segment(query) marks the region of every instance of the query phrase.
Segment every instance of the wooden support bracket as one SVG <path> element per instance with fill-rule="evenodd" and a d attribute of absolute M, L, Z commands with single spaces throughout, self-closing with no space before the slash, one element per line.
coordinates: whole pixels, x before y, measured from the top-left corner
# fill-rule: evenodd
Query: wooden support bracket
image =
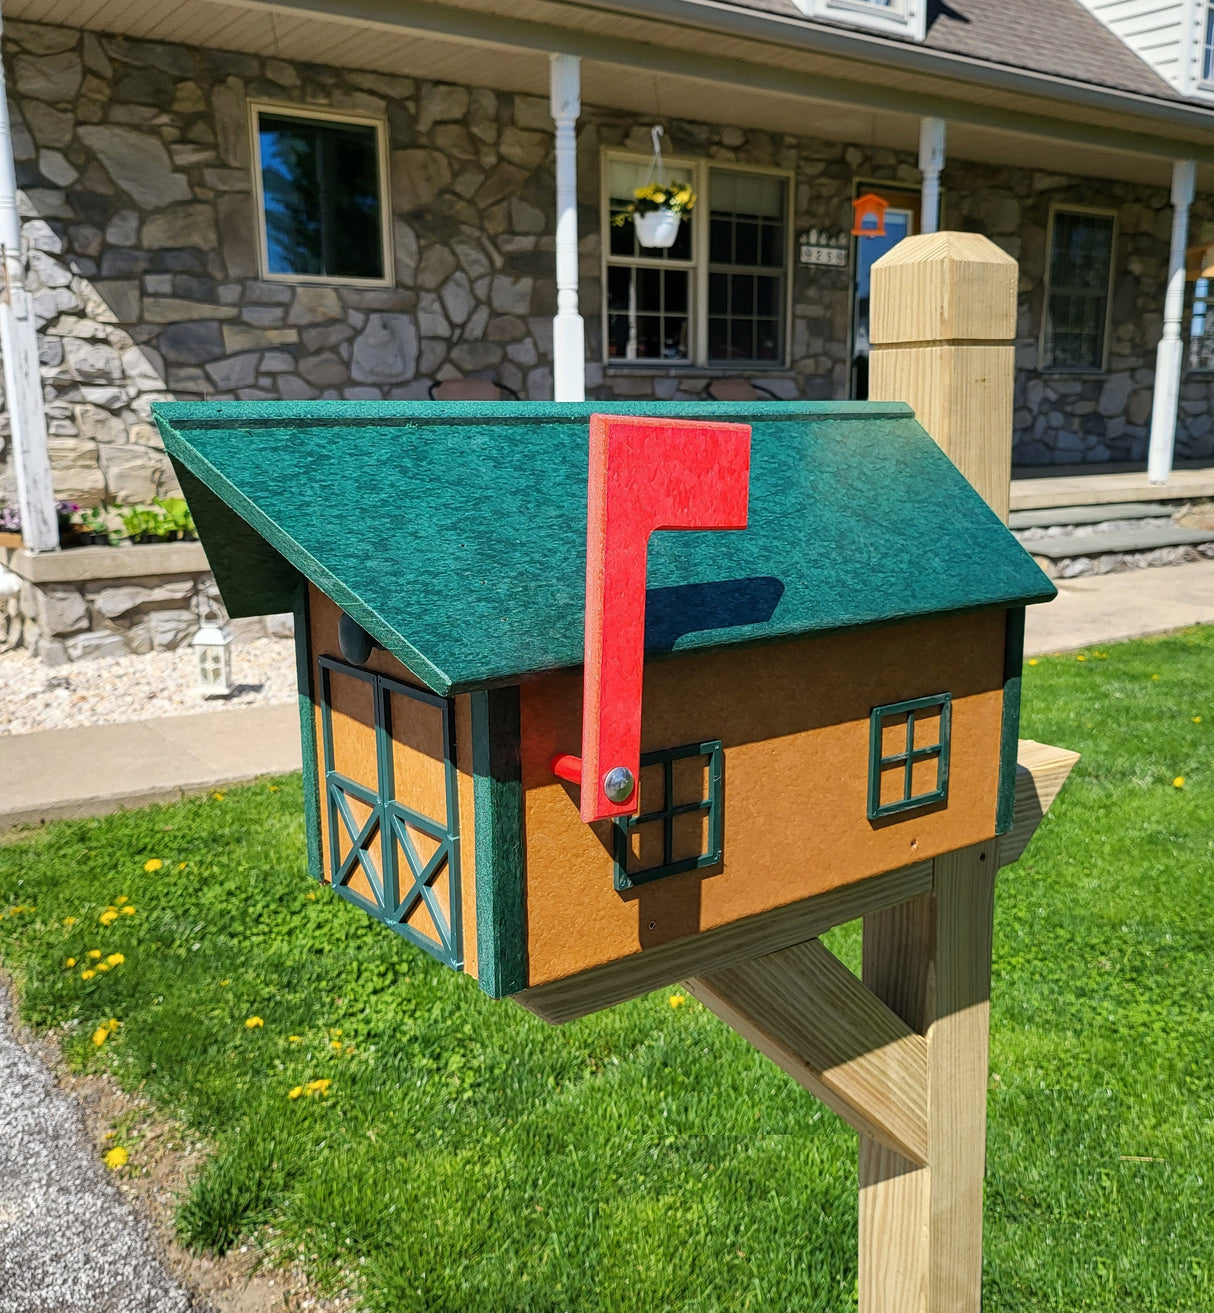
<path fill-rule="evenodd" d="M 873 994 L 815 938 L 808 942 L 688 981 L 687 988 L 712 1011 L 856 1129 L 918 1165 L 926 1165 L 928 1150 L 928 1044 Z"/>
<path fill-rule="evenodd" d="M 1012 829 L 1000 839 L 999 866 L 1010 865 L 1019 859 L 1079 758 L 1079 753 L 1023 739 L 1018 744 L 1018 763 Z"/>

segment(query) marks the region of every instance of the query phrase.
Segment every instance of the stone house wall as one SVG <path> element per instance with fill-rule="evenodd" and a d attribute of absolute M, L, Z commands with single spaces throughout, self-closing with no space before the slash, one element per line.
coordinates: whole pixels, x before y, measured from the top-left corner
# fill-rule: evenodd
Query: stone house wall
<path fill-rule="evenodd" d="M 5 25 L 5 54 L 31 281 L 39 327 L 57 493 L 81 502 L 144 500 L 175 488 L 148 410 L 157 398 L 425 398 L 432 380 L 473 375 L 492 377 L 532 399 L 551 397 L 551 318 L 555 310 L 553 137 L 545 99 L 16 22 Z M 1021 261 L 1015 460 L 1026 465 L 1143 458 L 1148 430 L 1154 347 L 1160 331 L 1171 212 L 1164 190 L 952 160 L 945 172 L 945 224 L 986 233 Z M 250 157 L 248 98 L 381 115 L 388 121 L 395 287 L 298 286 L 259 278 Z M 1110 373 L 1093 377 L 1042 374 L 1038 366 L 1046 226 L 1053 201 L 1113 208 L 1119 217 Z M 848 226 L 855 182 L 918 183 L 913 156 L 809 138 L 667 119 L 669 152 L 786 169 L 795 173 L 795 228 Z M 579 126 L 580 248 L 590 396 L 695 398 L 710 375 L 705 371 L 603 365 L 598 190 L 603 147 L 649 151 L 648 124 L 626 114 L 587 107 Z M 790 368 L 751 376 L 788 397 L 841 398 L 848 390 L 850 271 L 794 267 Z M 1214 376 L 1190 375 L 1183 386 L 1178 456 L 1214 453 Z M 1193 210 L 1194 240 L 1214 236 L 1214 207 L 1200 196 Z M 12 499 L 12 473 L 0 451 L 0 498 Z"/>

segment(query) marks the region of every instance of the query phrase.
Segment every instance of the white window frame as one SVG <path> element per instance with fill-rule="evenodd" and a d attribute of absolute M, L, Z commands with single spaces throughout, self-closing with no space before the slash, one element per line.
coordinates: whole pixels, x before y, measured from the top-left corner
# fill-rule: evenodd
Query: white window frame
<path fill-rule="evenodd" d="M 922 42 L 926 34 L 927 0 L 890 0 L 889 4 L 874 3 L 870 0 L 792 0 L 809 17 L 836 21 L 879 32 L 893 33 Z"/>
<path fill-rule="evenodd" d="M 1051 204 L 1048 218 L 1043 277 L 1043 295 L 1038 350 L 1039 369 L 1041 373 L 1056 376 L 1071 376 L 1092 377 L 1107 374 L 1112 333 L 1113 297 L 1117 260 L 1117 246 L 1119 235 L 1118 214 L 1115 209 L 1057 202 Z M 1082 367 L 1046 364 L 1050 306 L 1052 257 L 1056 215 L 1060 213 L 1085 214 L 1112 219 L 1108 280 L 1106 292 L 1106 311 L 1102 345 L 1102 357 L 1099 365 Z"/>
<path fill-rule="evenodd" d="M 697 201 L 691 212 L 693 260 L 687 261 L 634 257 L 613 257 L 610 253 L 610 209 L 609 166 L 614 161 L 647 164 L 649 157 L 624 150 L 604 149 L 600 159 L 600 189 L 602 362 L 607 369 L 634 372 L 700 372 L 711 370 L 714 377 L 725 375 L 753 376 L 768 373 L 788 373 L 791 348 L 794 233 L 795 173 L 789 170 L 695 157 L 663 156 L 668 169 L 690 170 Z M 709 361 L 708 352 L 709 229 L 710 225 L 709 176 L 712 169 L 779 178 L 785 182 L 785 244 L 783 266 L 783 351 L 779 360 L 743 362 Z M 689 273 L 689 351 L 687 360 L 640 359 L 632 361 L 609 356 L 608 267 L 613 264 L 645 268 L 687 269 Z"/>
<path fill-rule="evenodd" d="M 389 171 L 389 138 L 386 118 L 332 110 L 327 108 L 250 99 L 248 127 L 250 133 L 260 278 L 264 281 L 299 284 L 377 288 L 395 286 L 392 233 L 392 204 Z M 271 272 L 269 267 L 267 231 L 263 189 L 259 121 L 261 113 L 311 122 L 336 122 L 375 128 L 380 197 L 380 234 L 383 276 L 375 278 Z"/>

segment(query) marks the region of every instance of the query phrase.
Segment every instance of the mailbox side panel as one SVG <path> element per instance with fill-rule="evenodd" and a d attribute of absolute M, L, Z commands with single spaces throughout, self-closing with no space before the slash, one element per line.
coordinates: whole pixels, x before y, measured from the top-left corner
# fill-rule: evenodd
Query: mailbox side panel
<path fill-rule="evenodd" d="M 348 899 L 452 966 L 477 973 L 474 805 L 469 697 L 443 699 L 428 691 L 408 669 L 382 649 L 375 649 L 360 667 L 344 661 L 339 640 L 340 607 L 311 584 L 306 596 L 313 754 L 318 798 L 318 858 L 321 878 Z M 343 869 L 362 831 L 364 857 Z"/>
<path fill-rule="evenodd" d="M 702 832 L 709 850 L 703 866 L 620 889 L 616 822 L 581 823 L 574 789 L 551 776 L 552 755 L 576 749 L 581 733 L 581 672 L 560 672 L 522 684 L 520 725 L 526 844 L 528 985 L 535 986 L 987 839 L 996 834 L 1004 717 L 1006 619 L 1000 609 L 747 648 L 721 649 L 649 661 L 646 670 L 641 752 L 658 755 L 687 746 L 699 752 L 706 779 L 719 759 L 720 861 L 711 863 L 712 827 L 706 817 Z M 874 710 L 939 699 L 947 694 L 946 797 L 895 811 L 884 791 L 873 797 Z M 931 756 L 917 757 L 906 777 L 909 792 L 929 793 L 936 766 Z M 877 740 L 877 758 L 898 753 L 899 712 Z M 913 734 L 915 751 L 941 734 L 938 705 L 932 731 Z M 640 811 L 651 813 L 643 754 Z"/>

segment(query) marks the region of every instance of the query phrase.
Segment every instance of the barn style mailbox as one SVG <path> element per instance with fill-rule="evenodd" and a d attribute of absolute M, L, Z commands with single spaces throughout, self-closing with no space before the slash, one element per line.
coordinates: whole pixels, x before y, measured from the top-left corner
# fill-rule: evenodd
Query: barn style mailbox
<path fill-rule="evenodd" d="M 337 893 L 497 996 L 512 995 L 551 1021 L 576 1016 L 651 986 L 650 955 L 690 976 L 714 967 L 721 929 L 995 838 L 1013 824 L 1024 605 L 1052 598 L 1055 588 L 901 403 L 765 403 L 752 406 L 322 403 L 162 404 L 155 413 L 231 615 L 296 611 L 310 865 Z"/>

